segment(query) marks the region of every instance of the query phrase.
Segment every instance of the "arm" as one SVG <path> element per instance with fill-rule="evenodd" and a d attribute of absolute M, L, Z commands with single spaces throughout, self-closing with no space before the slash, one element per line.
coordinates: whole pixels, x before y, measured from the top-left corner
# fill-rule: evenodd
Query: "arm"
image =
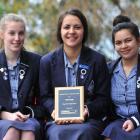
<path fill-rule="evenodd" d="M 87 102 L 87 104 L 89 112 L 89 117 L 99 119 L 103 119 L 106 115 L 108 111 L 109 107 L 109 88 L 110 90 L 109 85 L 110 85 L 109 74 L 105 59 L 104 57 L 101 57 L 96 63 L 93 67 L 93 73 L 94 87 L 92 99 L 91 100 L 91 96 L 90 98 Z"/>
<path fill-rule="evenodd" d="M 25 115 L 18 111 L 13 113 L 5 111 L 1 111 L 0 114 L 0 119 L 5 120 L 19 121 L 23 121 L 22 122 L 26 121 L 29 117 L 31 115 L 27 114 L 29 115 Z"/>
<path fill-rule="evenodd" d="M 29 65 L 27 75 L 26 73 L 25 79 L 20 88 L 19 93 L 25 95 L 25 96 L 24 100 L 21 100 L 20 104 L 21 103 L 22 105 L 22 101 L 24 102 L 22 108 L 20 108 L 21 113 L 26 114 L 30 114 L 30 117 L 33 117 L 41 119 L 42 118 L 46 115 L 43 114 L 45 113 L 43 108 L 40 103 L 40 98 L 39 94 L 40 90 L 39 89 L 39 72 L 40 60 L 41 56 L 38 55 L 33 53 L 25 52 L 24 53 L 24 58 L 25 56 L 28 60 L 28 65 Z M 27 62 L 21 62 L 26 64 Z M 25 88 L 26 86 L 26 90 Z"/>
<path fill-rule="evenodd" d="M 43 105 L 44 106 L 46 111 L 48 111 L 48 112 L 50 116 L 53 111 L 54 107 L 54 101 L 53 90 L 51 86 L 51 68 L 50 59 L 47 55 L 47 57 L 45 56 L 43 57 L 42 58 L 40 62 L 40 72 L 39 79 L 40 87 L 40 91 L 41 101 Z"/>
<path fill-rule="evenodd" d="M 124 131 L 129 132 L 140 126 L 140 117 L 139 113 L 137 113 L 135 114 L 126 120 L 123 125 L 122 128 Z"/>
<path fill-rule="evenodd" d="M 135 113 L 134 115 L 127 119 L 128 121 L 129 119 L 132 123 L 134 128 L 136 128 L 140 126 L 140 114 L 139 113 Z"/>

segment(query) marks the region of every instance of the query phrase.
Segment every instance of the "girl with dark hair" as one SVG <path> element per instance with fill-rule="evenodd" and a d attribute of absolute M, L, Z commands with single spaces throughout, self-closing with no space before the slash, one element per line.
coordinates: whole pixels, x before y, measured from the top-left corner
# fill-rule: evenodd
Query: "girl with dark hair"
<path fill-rule="evenodd" d="M 131 21 L 127 16 L 119 15 L 114 20 L 113 25 L 114 25 L 112 33 L 112 41 L 114 45 L 116 50 L 119 54 L 120 58 L 114 62 L 112 62 L 109 66 L 110 71 L 111 75 L 111 96 L 113 104 L 112 107 L 112 112 L 111 112 L 115 119 L 112 123 L 107 126 L 103 133 L 103 134 L 106 138 L 106 140 L 140 140 L 140 86 L 140 57 L 139 52 L 140 40 L 140 36 L 138 26 Z"/>
<path fill-rule="evenodd" d="M 46 139 L 49 140 L 101 140 L 101 133 L 104 127 L 104 119 L 106 115 L 108 109 L 109 79 L 109 75 L 104 56 L 92 50 L 84 45 L 86 41 L 88 33 L 88 27 L 86 19 L 82 12 L 78 9 L 72 8 L 61 15 L 58 21 L 57 38 L 59 42 L 61 47 L 53 52 L 50 53 L 42 57 L 41 61 L 40 70 L 40 88 L 41 92 L 42 102 L 44 106 L 49 113 L 51 117 L 49 122 L 47 122 L 46 127 Z M 58 121 L 54 122 L 55 118 L 54 101 L 54 87 L 74 87 L 76 86 L 84 86 L 84 99 L 85 99 L 84 103 L 85 109 L 84 107 L 83 113 L 84 121 L 78 120 L 71 120 L 67 121 L 67 120 Z"/>

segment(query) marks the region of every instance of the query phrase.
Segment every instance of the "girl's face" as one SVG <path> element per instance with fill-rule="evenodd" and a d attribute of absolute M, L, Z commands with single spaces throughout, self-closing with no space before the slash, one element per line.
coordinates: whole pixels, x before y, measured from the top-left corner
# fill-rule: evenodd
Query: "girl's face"
<path fill-rule="evenodd" d="M 61 28 L 61 35 L 64 45 L 64 47 L 77 48 L 82 47 L 82 42 L 84 33 L 84 29 L 82 24 L 80 20 L 77 16 L 70 15 L 66 15 L 64 19 L 63 20 Z"/>
<path fill-rule="evenodd" d="M 122 58 L 126 60 L 130 60 L 136 57 L 137 57 L 139 47 L 140 43 L 140 39 L 136 39 L 135 36 L 131 34 L 131 32 L 127 29 L 123 29 L 115 33 L 115 48 L 116 50 Z"/>
<path fill-rule="evenodd" d="M 7 22 L 4 28 L 4 31 L 2 32 L 0 37 L 2 38 L 4 45 L 4 47 L 5 51 L 12 52 L 17 52 L 22 51 L 20 50 L 24 47 L 23 46 L 25 38 L 25 27 L 24 23 L 20 22 L 10 21 L 11 22 Z"/>

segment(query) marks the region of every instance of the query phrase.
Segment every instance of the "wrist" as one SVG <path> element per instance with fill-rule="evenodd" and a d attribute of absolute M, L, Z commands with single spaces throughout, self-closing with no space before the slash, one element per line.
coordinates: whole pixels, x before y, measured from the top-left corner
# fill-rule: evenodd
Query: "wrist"
<path fill-rule="evenodd" d="M 84 112 L 87 117 L 89 117 L 89 111 L 87 105 L 84 105 Z"/>

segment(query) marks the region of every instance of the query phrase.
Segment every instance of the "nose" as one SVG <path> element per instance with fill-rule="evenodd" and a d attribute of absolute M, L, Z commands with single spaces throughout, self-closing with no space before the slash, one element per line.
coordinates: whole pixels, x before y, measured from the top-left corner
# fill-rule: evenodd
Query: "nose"
<path fill-rule="evenodd" d="M 127 47 L 126 43 L 124 42 L 123 41 L 121 47 L 123 48 Z"/>
<path fill-rule="evenodd" d="M 17 33 L 15 36 L 15 40 L 19 40 L 20 38 L 20 37 Z"/>
<path fill-rule="evenodd" d="M 72 26 L 69 31 L 70 33 L 74 33 L 74 28 Z"/>

